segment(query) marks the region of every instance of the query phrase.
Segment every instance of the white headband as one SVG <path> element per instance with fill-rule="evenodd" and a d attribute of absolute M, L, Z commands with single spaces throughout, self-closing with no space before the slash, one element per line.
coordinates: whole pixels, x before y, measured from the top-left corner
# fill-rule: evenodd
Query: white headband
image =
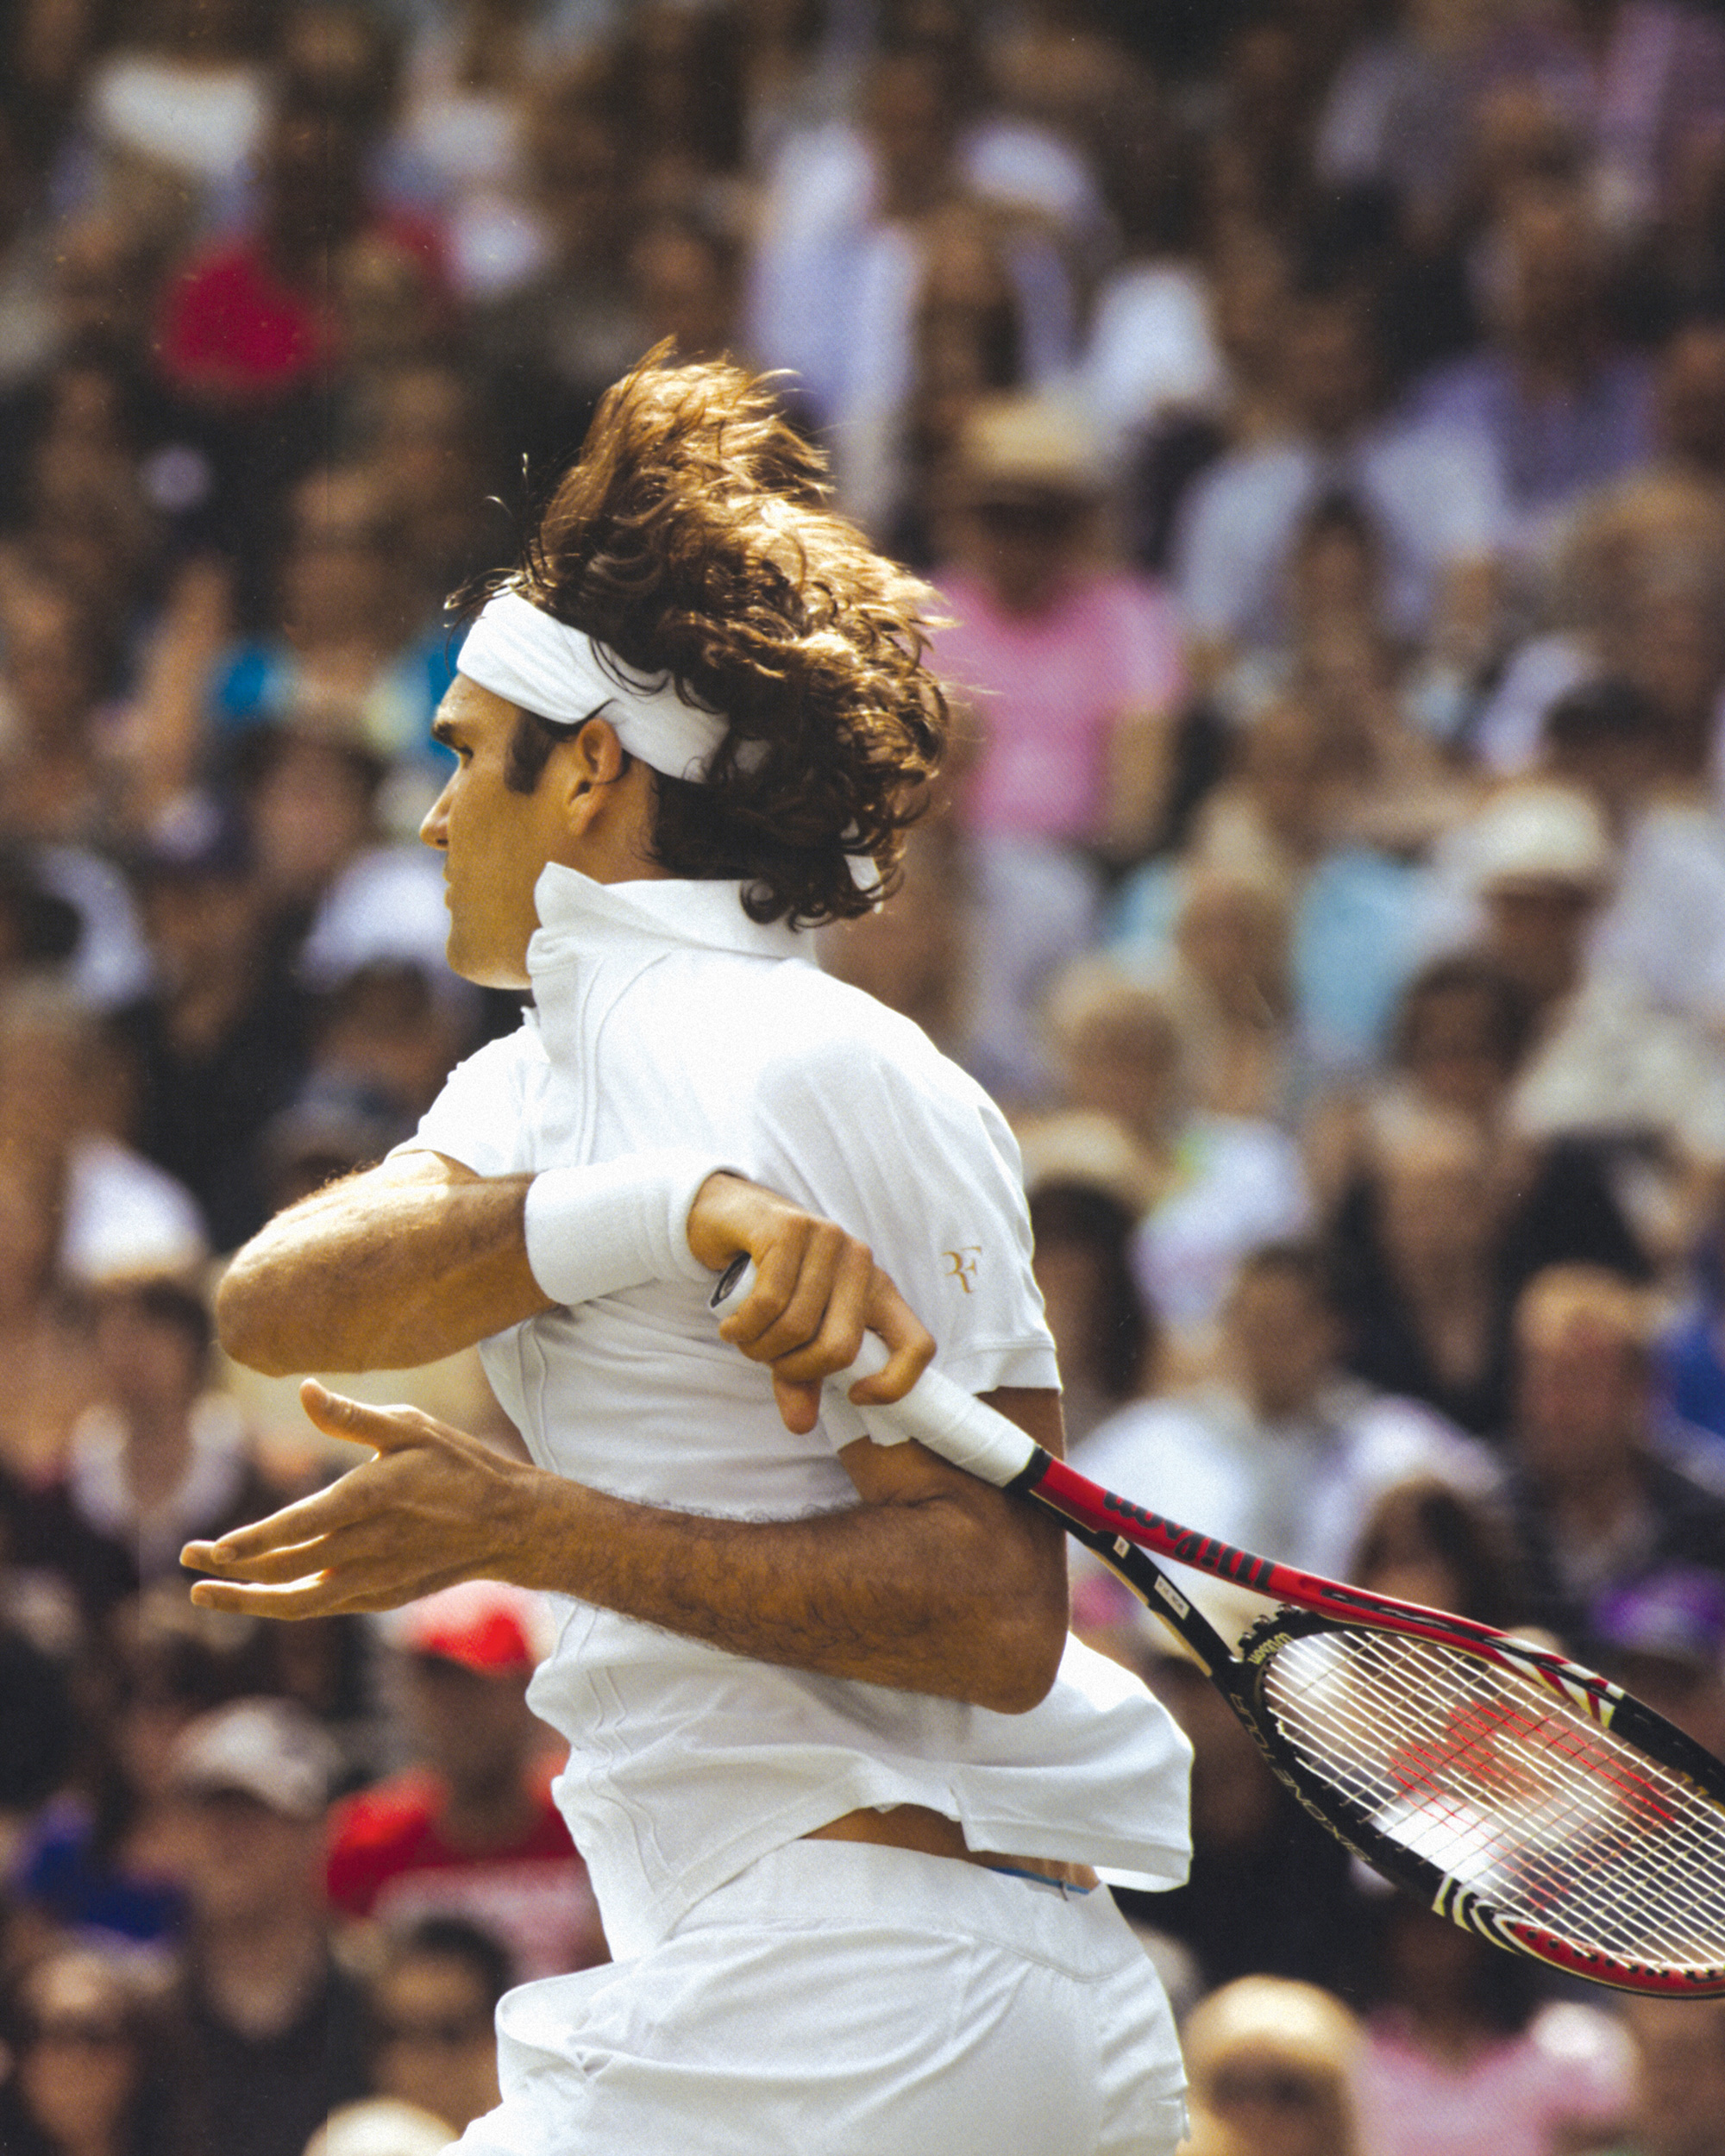
<path fill-rule="evenodd" d="M 700 781 L 729 728 L 728 719 L 684 699 L 668 674 L 646 684 L 634 678 L 615 653 L 577 629 L 570 628 L 511 589 L 491 598 L 467 633 L 455 663 L 459 673 L 507 701 L 558 724 L 574 724 L 600 714 L 612 725 L 624 749 L 665 776 Z"/>
<path fill-rule="evenodd" d="M 584 633 L 564 624 L 514 590 L 504 590 L 489 599 L 469 630 L 456 660 L 457 672 L 508 702 L 557 724 L 576 724 L 596 714 L 606 717 L 624 749 L 663 775 L 699 782 L 729 730 L 729 719 L 684 699 L 668 674 L 648 685 L 633 679 L 616 654 Z M 878 884 L 878 869 L 867 855 L 848 856 L 852 881 L 868 892 Z M 738 761 L 750 769 L 766 744 L 752 740 L 743 743 Z"/>

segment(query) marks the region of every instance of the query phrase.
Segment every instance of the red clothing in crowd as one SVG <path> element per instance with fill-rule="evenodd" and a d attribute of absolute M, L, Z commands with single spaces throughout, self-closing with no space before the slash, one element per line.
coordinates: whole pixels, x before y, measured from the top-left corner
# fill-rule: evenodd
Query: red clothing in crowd
<path fill-rule="evenodd" d="M 525 1980 L 591 1965 L 608 1958 L 602 1927 L 586 1868 L 543 1779 L 534 1786 L 535 1816 L 529 1832 L 509 1846 L 477 1852 L 452 1845 L 441 1829 L 445 1793 L 434 1775 L 413 1771 L 362 1790 L 336 1808 L 332 1818 L 326 1885 L 333 1905 L 350 1915 L 399 1925 L 434 1914 L 461 1915 L 491 1932 L 511 1950 L 518 1979 Z"/>
<path fill-rule="evenodd" d="M 196 256 L 167 291 L 157 344 L 159 363 L 166 378 L 184 391 L 241 402 L 262 403 L 310 381 L 341 351 L 342 334 L 334 279 L 323 275 L 313 284 L 298 285 L 285 279 L 255 234 L 245 234 L 216 241 Z M 443 243 L 438 227 L 422 217 L 392 210 L 378 214 L 367 233 L 418 257 L 434 292 L 447 296 L 448 282 Z"/>

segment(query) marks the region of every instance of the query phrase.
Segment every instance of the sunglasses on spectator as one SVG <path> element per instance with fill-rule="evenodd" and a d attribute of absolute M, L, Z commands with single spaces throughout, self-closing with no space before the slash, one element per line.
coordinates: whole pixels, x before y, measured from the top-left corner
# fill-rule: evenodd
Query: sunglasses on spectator
<path fill-rule="evenodd" d="M 381 2021 L 377 2024 L 377 2039 L 381 2045 L 413 2044 L 449 2049 L 458 2048 L 484 2037 L 489 2040 L 492 2026 L 489 2015 L 470 2014 L 414 2020 L 392 2019 Z"/>
<path fill-rule="evenodd" d="M 1313 2109 L 1327 2101 L 1327 2092 L 1311 2079 L 1289 2069 L 1227 2069 L 1215 2078 L 1210 2088 L 1211 2103 L 1219 2109 L 1258 2105 L 1280 2109 Z"/>
<path fill-rule="evenodd" d="M 1085 503 L 1057 498 L 1037 499 L 982 501 L 975 505 L 974 514 L 987 529 L 1003 536 L 1043 539 L 1062 538 L 1074 531 L 1088 513 Z"/>
<path fill-rule="evenodd" d="M 58 2048 L 107 2049 L 129 2046 L 135 2041 L 133 2031 L 122 2021 L 91 2016 L 64 2016 L 47 2019 L 35 2023 L 25 2032 L 24 2041 L 28 2047 L 51 2046 Z"/>

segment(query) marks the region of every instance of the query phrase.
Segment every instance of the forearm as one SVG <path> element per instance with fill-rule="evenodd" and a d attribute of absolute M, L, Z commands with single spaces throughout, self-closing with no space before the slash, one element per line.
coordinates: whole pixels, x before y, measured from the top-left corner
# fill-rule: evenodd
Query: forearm
<path fill-rule="evenodd" d="M 1063 1539 L 1055 1521 L 911 1444 L 883 1447 L 859 1439 L 840 1454 L 862 1501 L 831 1514 L 769 1522 L 688 1514 L 612 1496 L 511 1458 L 415 1409 L 371 1407 L 308 1384 L 302 1393 L 310 1418 L 324 1433 L 373 1447 L 374 1457 L 326 1488 L 213 1543 L 188 1544 L 183 1561 L 211 1576 L 193 1589 L 198 1603 L 263 1617 L 300 1618 L 391 1609 L 459 1580 L 491 1577 L 578 1598 L 754 1659 L 1017 1711 L 1035 1704 L 1052 1683 L 1064 1643 L 1067 1610 Z M 1032 1434 L 1058 1445 L 1057 1396 L 997 1393 L 994 1403 L 1046 1402 L 1022 1418 Z"/>
<path fill-rule="evenodd" d="M 373 1172 L 333 1184 L 276 1218 L 236 1255 L 218 1290 L 216 1313 L 223 1344 L 238 1361 L 273 1375 L 313 1369 L 352 1371 L 413 1367 L 455 1352 L 551 1307 L 529 1268 L 522 1231 L 528 1175 L 457 1181 L 385 1179 Z"/>
<path fill-rule="evenodd" d="M 1065 1635 L 1064 1545 L 1054 1522 L 1038 1520 L 999 1492 L 987 1506 L 938 1495 L 912 1504 L 869 1505 L 777 1523 L 735 1520 L 661 1510 L 542 1475 L 523 1487 L 496 1557 L 503 1576 L 518 1584 L 574 1596 L 755 1660 L 1020 1713 L 1037 1703 L 1052 1683 Z"/>

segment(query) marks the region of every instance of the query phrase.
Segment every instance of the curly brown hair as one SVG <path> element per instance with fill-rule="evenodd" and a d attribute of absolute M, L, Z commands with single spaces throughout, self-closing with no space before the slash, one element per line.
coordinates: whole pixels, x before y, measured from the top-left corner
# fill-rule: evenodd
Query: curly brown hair
<path fill-rule="evenodd" d="M 743 881 L 745 910 L 758 922 L 787 918 L 798 927 L 859 915 L 896 885 L 906 829 L 919 817 L 944 747 L 949 718 L 941 688 L 925 664 L 928 587 L 876 552 L 859 530 L 828 509 L 824 461 L 783 419 L 770 379 L 724 362 L 676 365 L 662 344 L 604 395 L 578 456 L 549 486 L 506 582 L 555 617 L 607 645 L 631 671 L 670 674 L 681 694 L 728 718 L 731 728 L 700 784 L 658 774 L 651 848 L 656 862 L 676 876 Z M 525 713 L 511 755 L 511 783 L 531 792 L 553 743 L 575 730 Z M 852 856 L 873 862 L 879 887 L 861 889 L 850 871 Z"/>

